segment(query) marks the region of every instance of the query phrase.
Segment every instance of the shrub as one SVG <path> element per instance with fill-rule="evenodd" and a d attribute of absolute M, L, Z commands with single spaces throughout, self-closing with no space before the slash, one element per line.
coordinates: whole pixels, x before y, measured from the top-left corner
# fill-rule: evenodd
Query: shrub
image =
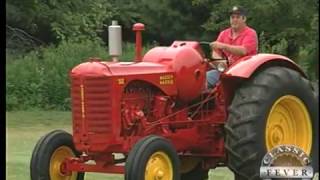
<path fill-rule="evenodd" d="M 70 41 L 65 41 L 56 46 L 50 46 L 33 51 L 24 56 L 14 56 L 18 58 L 7 61 L 6 68 L 6 106 L 7 110 L 12 110 L 36 108 L 45 109 L 68 110 L 70 109 L 70 92 L 69 71 L 75 66 L 85 61 L 90 57 L 98 57 L 102 59 L 109 59 L 108 54 L 107 47 L 98 41 L 85 41 L 81 43 L 77 43 Z M 123 48 L 123 55 L 120 57 L 121 61 L 128 61 L 133 59 L 134 55 L 134 44 L 125 44 Z"/>

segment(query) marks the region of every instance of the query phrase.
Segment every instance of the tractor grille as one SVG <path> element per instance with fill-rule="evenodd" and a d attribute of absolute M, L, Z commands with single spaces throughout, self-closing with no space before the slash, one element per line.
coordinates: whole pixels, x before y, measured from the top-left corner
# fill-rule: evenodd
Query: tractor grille
<path fill-rule="evenodd" d="M 87 136 L 93 140 L 95 135 L 99 135 L 99 136 L 108 134 L 109 136 L 112 132 L 111 113 L 112 108 L 111 97 L 111 80 L 107 77 L 85 77 L 81 79 L 78 77 L 73 77 L 72 80 L 71 94 L 72 100 L 73 127 L 74 135 L 82 137 L 83 136 Z"/>

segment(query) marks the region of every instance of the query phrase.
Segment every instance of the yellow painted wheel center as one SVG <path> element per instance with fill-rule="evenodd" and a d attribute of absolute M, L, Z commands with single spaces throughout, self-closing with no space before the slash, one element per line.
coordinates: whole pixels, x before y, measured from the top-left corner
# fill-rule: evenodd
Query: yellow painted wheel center
<path fill-rule="evenodd" d="M 161 151 L 158 151 L 151 155 L 146 165 L 145 174 L 145 180 L 173 180 L 173 169 L 171 161 L 167 154 Z"/>
<path fill-rule="evenodd" d="M 266 132 L 265 137 L 267 149 L 269 151 L 274 147 L 281 144 L 288 144 L 295 145 L 303 149 L 305 153 L 309 155 L 311 151 L 312 141 L 312 130 L 311 119 L 307 109 L 303 102 L 298 98 L 289 94 L 278 99 L 273 105 L 268 116 L 266 127 Z"/>
<path fill-rule="evenodd" d="M 76 180 L 77 178 L 77 173 L 75 172 L 73 172 L 71 176 L 67 176 L 63 174 L 62 173 L 60 169 L 62 163 L 66 157 L 73 157 L 75 156 L 73 152 L 69 147 L 65 146 L 60 146 L 62 147 L 57 148 L 52 155 L 50 161 L 50 165 L 49 169 L 50 177 L 51 180 Z"/>

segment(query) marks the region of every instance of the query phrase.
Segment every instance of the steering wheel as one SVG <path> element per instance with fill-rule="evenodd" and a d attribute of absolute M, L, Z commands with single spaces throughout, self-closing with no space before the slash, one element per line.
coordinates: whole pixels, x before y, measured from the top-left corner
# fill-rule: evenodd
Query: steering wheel
<path fill-rule="evenodd" d="M 202 50 L 203 50 L 204 53 L 206 58 L 209 59 L 209 63 L 210 61 L 221 60 L 227 60 L 228 63 L 228 60 L 226 55 L 222 50 L 221 52 L 222 54 L 222 58 L 212 58 L 211 53 L 212 50 L 210 44 L 211 42 L 202 41 L 198 43 L 200 44 Z"/>

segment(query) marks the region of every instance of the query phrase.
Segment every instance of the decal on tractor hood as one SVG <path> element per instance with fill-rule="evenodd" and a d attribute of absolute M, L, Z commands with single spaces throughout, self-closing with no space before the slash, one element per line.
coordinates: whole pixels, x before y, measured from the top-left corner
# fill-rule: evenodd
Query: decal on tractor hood
<path fill-rule="evenodd" d="M 118 79 L 117 80 L 118 84 L 121 85 L 125 84 L 125 79 L 124 78 L 120 78 Z"/>
<path fill-rule="evenodd" d="M 162 85 L 172 85 L 173 83 L 173 75 L 172 74 L 168 74 L 166 75 L 161 75 L 159 78 L 159 84 Z"/>

